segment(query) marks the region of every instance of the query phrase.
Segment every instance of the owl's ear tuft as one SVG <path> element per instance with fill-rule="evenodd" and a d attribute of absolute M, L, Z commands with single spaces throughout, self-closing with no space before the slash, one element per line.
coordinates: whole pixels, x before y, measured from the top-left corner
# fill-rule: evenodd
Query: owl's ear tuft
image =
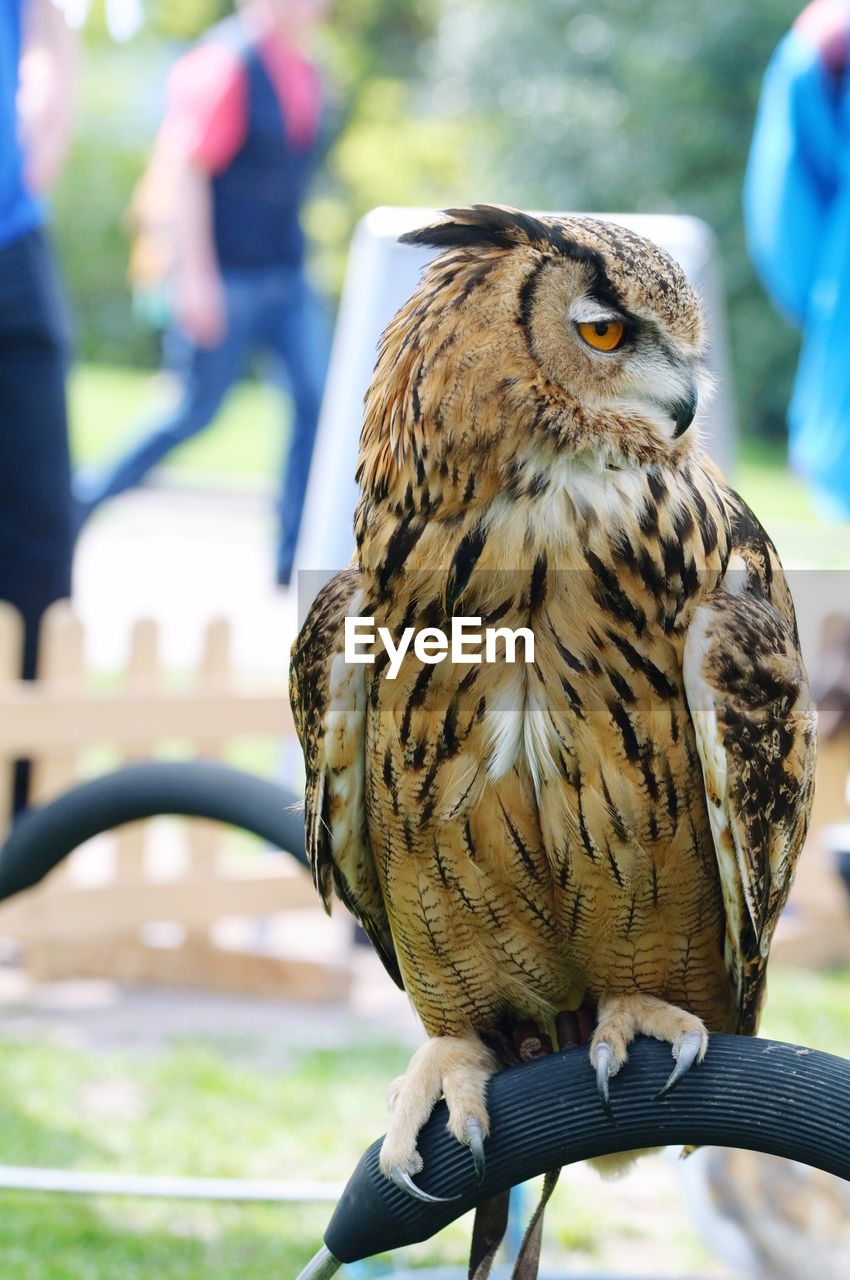
<path fill-rule="evenodd" d="M 548 239 L 547 228 L 543 223 L 527 214 L 507 206 L 475 205 L 468 208 L 444 210 L 445 220 L 402 234 L 400 243 L 442 249 L 454 247 L 494 247 L 510 250 L 521 244 L 544 245 Z"/>

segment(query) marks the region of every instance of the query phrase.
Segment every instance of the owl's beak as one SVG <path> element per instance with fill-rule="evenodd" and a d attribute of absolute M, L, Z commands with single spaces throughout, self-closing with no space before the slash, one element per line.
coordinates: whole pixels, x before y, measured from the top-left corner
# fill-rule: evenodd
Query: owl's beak
<path fill-rule="evenodd" d="M 678 439 L 690 426 L 695 416 L 698 399 L 697 387 L 693 378 L 689 378 L 688 388 L 685 394 L 669 405 L 669 413 L 675 424 L 674 438 Z"/>

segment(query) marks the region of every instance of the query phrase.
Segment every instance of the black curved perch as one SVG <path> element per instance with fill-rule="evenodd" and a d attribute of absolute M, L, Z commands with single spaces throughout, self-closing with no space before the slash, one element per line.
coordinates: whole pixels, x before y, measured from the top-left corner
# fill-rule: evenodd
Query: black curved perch
<path fill-rule="evenodd" d="M 42 807 L 22 815 L 0 851 L 0 901 L 33 886 L 80 844 L 100 833 L 134 820 L 160 815 L 175 815 L 207 818 L 241 828 L 290 853 L 306 865 L 303 814 L 297 797 L 278 785 L 226 765 L 205 761 L 179 762 L 151 761 L 127 766 L 77 786 Z"/>
<path fill-rule="evenodd" d="M 705 1062 L 689 1072 L 674 1092 L 661 1100 L 655 1098 L 670 1072 L 669 1046 L 641 1038 L 633 1045 L 629 1063 L 612 1083 L 613 1123 L 600 1107 L 586 1050 L 571 1049 L 502 1073 L 492 1080 L 488 1094 L 494 1134 L 486 1143 L 487 1171 L 483 1185 L 476 1184 L 470 1153 L 447 1133 L 444 1104 L 438 1105 L 419 1138 L 426 1169 L 418 1180 L 425 1191 L 454 1198 L 444 1204 L 426 1204 L 408 1197 L 378 1172 L 379 1140 L 366 1151 L 345 1190 L 325 1234 L 325 1245 L 299 1280 L 326 1280 L 344 1263 L 429 1238 L 444 1226 L 499 1191 L 554 1168 L 592 1157 L 641 1147 L 685 1143 L 741 1147 L 798 1160 L 850 1180 L 850 1062 L 830 1055 L 777 1042 L 713 1035 Z M 245 829 L 305 862 L 303 817 L 293 795 L 275 784 L 213 762 L 148 762 L 126 767 L 75 788 L 20 819 L 0 852 L 0 900 L 35 885 L 68 854 L 89 838 L 130 821 L 162 814 L 203 817 Z"/>
<path fill-rule="evenodd" d="M 325 1234 L 325 1246 L 298 1280 L 321 1280 L 334 1274 L 340 1262 L 353 1262 L 390 1249 L 426 1240 L 450 1222 L 499 1191 L 554 1168 L 599 1155 L 667 1144 L 693 1144 L 738 1147 L 791 1158 L 850 1180 L 850 1062 L 828 1054 L 779 1042 L 714 1034 L 704 1063 L 692 1069 L 668 1097 L 655 1099 L 670 1070 L 670 1046 L 640 1037 L 632 1047 L 628 1064 L 611 1083 L 613 1123 L 600 1107 L 586 1049 L 572 1049 L 502 1072 L 491 1081 L 488 1094 L 493 1134 L 486 1144 L 486 1175 L 483 1185 L 476 1184 L 471 1157 L 447 1132 L 445 1104 L 439 1103 L 420 1136 L 419 1148 L 426 1166 L 416 1181 L 429 1193 L 455 1199 L 443 1204 L 426 1204 L 409 1197 L 384 1178 L 377 1167 L 380 1139 L 366 1151 L 345 1189 Z"/>

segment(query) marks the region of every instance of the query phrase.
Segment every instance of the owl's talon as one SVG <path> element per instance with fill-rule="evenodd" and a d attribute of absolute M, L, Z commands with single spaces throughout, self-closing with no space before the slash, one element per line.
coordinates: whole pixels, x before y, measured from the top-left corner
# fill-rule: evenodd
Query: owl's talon
<path fill-rule="evenodd" d="M 477 1182 L 482 1184 L 485 1174 L 485 1159 L 483 1130 L 479 1121 L 473 1118 L 468 1118 L 464 1126 L 465 1140 L 470 1150 L 475 1170 Z"/>
<path fill-rule="evenodd" d="M 613 1121 L 614 1117 L 609 1094 L 609 1081 L 613 1056 L 610 1046 L 603 1041 L 596 1046 L 596 1082 L 598 1095 L 602 1106 L 609 1118 Z"/>
<path fill-rule="evenodd" d="M 445 1201 L 421 1190 L 412 1179 L 422 1168 L 422 1160 L 416 1145 L 418 1136 L 442 1092 L 448 1111 L 448 1130 L 458 1142 L 469 1147 L 476 1173 L 480 1182 L 484 1172 L 484 1138 L 488 1128 L 486 1089 L 488 1079 L 498 1068 L 498 1059 L 476 1034 L 470 1032 L 462 1036 L 431 1037 L 412 1057 L 405 1075 L 392 1082 L 389 1092 L 390 1120 L 379 1158 L 379 1170 L 408 1195 L 428 1203 Z"/>
<path fill-rule="evenodd" d="M 417 1186 L 408 1172 L 402 1169 L 395 1168 L 388 1171 L 386 1176 L 400 1189 L 413 1198 L 428 1203 L 444 1203 L 456 1199 L 460 1197 L 439 1197 L 426 1192 Z"/>
<path fill-rule="evenodd" d="M 704 1039 L 698 1032 L 689 1032 L 681 1037 L 676 1063 L 666 1083 L 656 1096 L 657 1100 L 667 1095 L 681 1080 L 687 1072 L 702 1055 Z"/>

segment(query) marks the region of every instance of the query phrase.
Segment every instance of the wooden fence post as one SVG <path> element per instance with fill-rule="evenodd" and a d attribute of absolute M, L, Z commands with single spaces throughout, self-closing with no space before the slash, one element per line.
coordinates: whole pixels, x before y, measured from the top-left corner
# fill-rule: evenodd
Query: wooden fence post
<path fill-rule="evenodd" d="M 37 673 L 39 683 L 48 691 L 79 692 L 85 688 L 86 681 L 83 628 L 69 601 L 62 599 L 51 604 L 43 615 L 40 628 Z M 42 753 L 34 759 L 30 789 L 30 804 L 37 805 L 45 803 L 68 788 L 78 777 L 78 750 L 72 747 Z M 85 733 L 85 726 L 80 726 L 81 740 Z"/>
<path fill-rule="evenodd" d="M 196 687 L 200 693 L 230 688 L 235 680 L 231 654 L 231 628 L 228 619 L 218 618 L 210 621 L 205 630 L 201 657 L 196 678 Z M 188 835 L 188 847 L 193 876 L 200 878 L 214 876 L 216 859 L 221 845 L 221 830 L 218 824 L 200 820 L 190 824 Z M 213 760 L 220 759 L 229 734 L 226 725 L 222 725 L 221 736 L 199 739 L 197 743 L 197 752 L 200 757 Z"/>
<path fill-rule="evenodd" d="M 128 660 L 123 687 L 129 691 L 152 694 L 160 691 L 162 680 L 159 659 L 159 626 L 152 618 L 138 618 L 131 628 Z M 144 877 L 146 822 L 136 822 L 125 826 L 116 833 L 116 876 L 124 880 L 139 880 Z M 148 757 L 156 745 L 154 738 L 144 742 L 135 743 L 132 748 L 123 752 L 124 762 L 128 763 Z"/>

